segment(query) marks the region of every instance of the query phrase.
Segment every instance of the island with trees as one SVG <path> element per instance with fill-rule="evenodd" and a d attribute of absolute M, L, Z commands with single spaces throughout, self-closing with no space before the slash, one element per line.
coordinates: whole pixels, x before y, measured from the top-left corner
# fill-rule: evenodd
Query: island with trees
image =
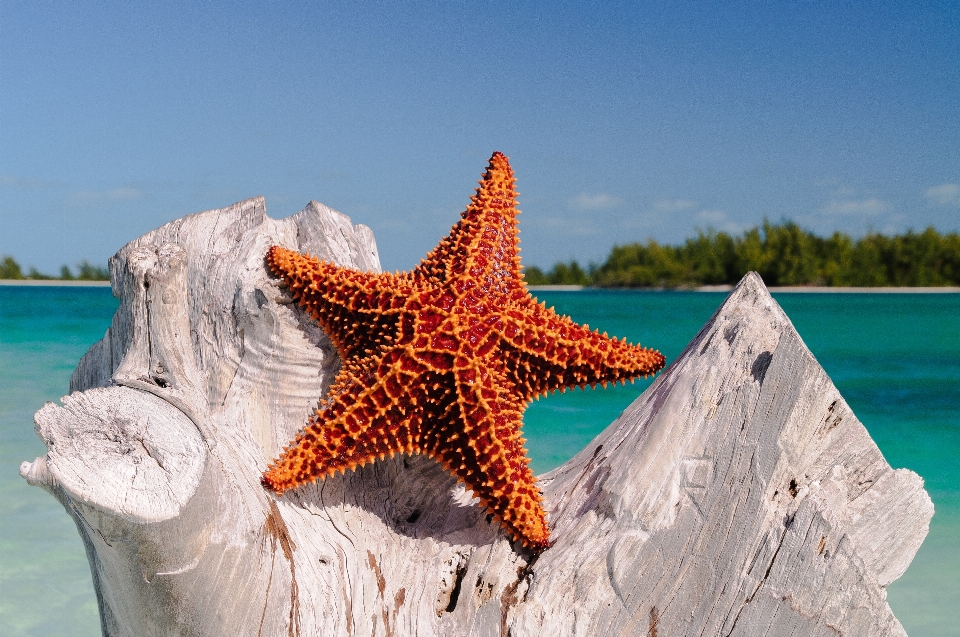
<path fill-rule="evenodd" d="M 887 287 L 935 287 L 960 286 L 960 235 L 956 232 L 942 234 L 931 227 L 921 232 L 910 231 L 894 237 L 872 232 L 857 240 L 837 231 L 825 239 L 790 221 L 776 223 L 766 222 L 737 236 L 711 230 L 705 231 L 679 245 L 661 244 L 653 240 L 614 246 L 605 262 L 584 267 L 575 260 L 556 263 L 548 272 L 536 266 L 525 267 L 524 275 L 528 285 L 570 285 L 609 288 L 692 288 L 715 285 L 734 285 L 748 272 L 757 271 L 768 286 Z M 43 274 L 32 267 L 26 272 L 11 256 L 0 256 L 0 280 L 28 280 L 105 281 L 110 279 L 109 269 L 81 261 L 74 272 L 66 265 L 62 266 L 59 277 Z"/>
<path fill-rule="evenodd" d="M 838 231 L 826 239 L 803 229 L 794 222 L 766 222 L 735 237 L 724 232 L 706 231 L 678 246 L 660 244 L 654 240 L 615 246 L 604 263 L 582 267 L 576 260 L 557 263 L 548 272 L 534 266 L 525 268 L 525 278 L 529 285 L 574 285 L 615 288 L 692 288 L 708 285 L 734 285 L 748 272 L 757 271 L 768 286 L 932 287 L 960 285 L 960 233 L 941 234 L 931 227 L 923 231 L 891 236 L 871 232 L 856 240 Z"/>
<path fill-rule="evenodd" d="M 75 274 L 67 265 L 62 265 L 59 276 L 53 276 L 40 273 L 36 268 L 32 267 L 24 274 L 22 267 L 12 256 L 4 255 L 0 257 L 0 280 L 52 280 L 75 281 L 110 281 L 110 274 L 108 268 L 93 265 L 85 260 L 79 263 Z"/>

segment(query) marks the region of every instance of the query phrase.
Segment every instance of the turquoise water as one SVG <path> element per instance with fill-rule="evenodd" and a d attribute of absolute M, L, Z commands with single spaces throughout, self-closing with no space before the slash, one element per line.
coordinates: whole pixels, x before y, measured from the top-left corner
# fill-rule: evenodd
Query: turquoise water
<path fill-rule="evenodd" d="M 928 536 L 908 571 L 888 588 L 888 601 L 910 637 L 956 637 L 960 590 L 960 351 L 960 294 L 790 294 L 775 295 L 793 324 L 894 468 L 909 468 L 922 476 L 936 509 Z M 670 362 L 677 356 L 726 297 L 720 293 L 585 291 L 537 293 L 547 305 L 601 330 L 661 350 Z M 525 431 L 534 467 L 538 473 L 556 466 L 581 449 L 639 395 L 650 381 L 638 385 L 556 395 L 532 405 L 525 414 Z"/>
<path fill-rule="evenodd" d="M 928 537 L 906 575 L 889 587 L 888 600 L 911 637 L 956 636 L 955 614 L 960 605 L 960 393 L 960 295 L 783 294 L 777 297 L 804 339 L 893 466 L 911 468 L 923 476 L 937 510 Z M 57 400 L 66 391 L 71 371 L 88 346 L 102 336 L 118 303 L 107 288 L 0 288 L 0 634 L 7 636 L 91 636 L 100 634 L 97 609 L 84 551 L 72 522 L 53 497 L 26 484 L 18 475 L 19 463 L 45 452 L 32 429 L 32 415 L 46 400 Z M 722 302 L 725 295 L 711 293 L 586 291 L 582 292 L 539 292 L 538 297 L 581 322 L 660 350 L 672 361 Z M 540 473 L 566 461 L 611 422 L 647 385 L 637 385 L 556 395 L 532 405 L 526 414 L 525 431 L 535 470 Z"/>
<path fill-rule="evenodd" d="M 38 488 L 28 486 L 18 475 L 20 462 L 45 454 L 45 448 L 33 431 L 33 413 L 47 401 L 57 400 L 67 392 L 70 373 L 91 344 L 102 337 L 118 304 L 107 288 L 23 287 L 0 287 L 0 636 L 92 636 L 100 634 L 98 611 L 87 560 L 74 523 L 55 499 Z"/>

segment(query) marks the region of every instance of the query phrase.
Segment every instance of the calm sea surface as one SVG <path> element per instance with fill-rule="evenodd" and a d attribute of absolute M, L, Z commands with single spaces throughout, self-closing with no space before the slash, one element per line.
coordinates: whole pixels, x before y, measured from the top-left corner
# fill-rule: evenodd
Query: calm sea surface
<path fill-rule="evenodd" d="M 956 619 L 960 601 L 960 294 L 782 294 L 776 298 L 893 467 L 913 469 L 923 477 L 936 508 L 929 535 L 906 574 L 888 588 L 889 603 L 911 637 L 957 636 Z M 46 401 L 59 399 L 67 391 L 69 375 L 86 349 L 103 335 L 118 304 L 108 288 L 0 287 L 0 636 L 99 636 L 97 608 L 86 558 L 73 522 L 53 498 L 37 488 L 29 487 L 18 475 L 19 464 L 46 451 L 33 432 L 32 415 Z M 584 324 L 659 349 L 672 361 L 726 297 L 721 293 L 583 291 L 538 293 L 538 297 Z M 556 395 L 533 404 L 526 413 L 525 432 L 537 474 L 553 468 L 579 451 L 641 393 L 648 382 L 630 386 Z"/>

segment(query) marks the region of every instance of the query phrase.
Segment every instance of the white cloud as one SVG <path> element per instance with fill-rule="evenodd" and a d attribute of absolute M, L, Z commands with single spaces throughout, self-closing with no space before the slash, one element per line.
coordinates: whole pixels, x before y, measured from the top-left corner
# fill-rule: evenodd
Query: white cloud
<path fill-rule="evenodd" d="M 617 197 L 604 193 L 588 194 L 590 193 L 582 193 L 571 199 L 569 203 L 572 208 L 584 210 L 598 210 L 615 208 L 623 204 L 623 200 Z"/>
<path fill-rule="evenodd" d="M 876 197 L 872 197 L 865 199 L 833 199 L 826 204 L 820 211 L 828 214 L 849 215 L 873 215 L 881 213 L 889 209 L 888 203 Z"/>
<path fill-rule="evenodd" d="M 661 227 L 674 221 L 671 215 L 685 211 L 691 211 L 697 208 L 697 201 L 685 199 L 670 199 L 663 198 L 655 200 L 651 207 L 640 211 L 621 221 L 619 226 L 628 230 L 639 230 L 648 231 L 652 228 Z"/>
<path fill-rule="evenodd" d="M 727 216 L 725 212 L 721 210 L 709 210 L 705 209 L 700 211 L 697 215 L 697 219 L 706 223 L 717 224 L 725 222 L 727 220 Z"/>
<path fill-rule="evenodd" d="M 901 214 L 893 214 L 885 217 L 882 221 L 883 225 L 876 230 L 882 234 L 891 235 L 895 235 L 905 232 L 911 225 L 912 218 L 907 215 Z"/>
<path fill-rule="evenodd" d="M 141 190 L 129 187 L 123 187 L 110 190 L 96 192 L 94 191 L 81 191 L 73 193 L 70 198 L 76 204 L 85 205 L 106 202 L 129 200 L 142 198 L 144 194 Z"/>
<path fill-rule="evenodd" d="M 55 184 L 36 179 L 19 177 L 11 175 L 0 175 L 0 186 L 7 187 L 29 189 L 46 188 L 51 187 Z"/>
<path fill-rule="evenodd" d="M 928 201 L 933 204 L 943 206 L 960 206 L 960 185 L 951 183 L 946 183 L 927 189 L 924 194 Z"/>
<path fill-rule="evenodd" d="M 725 211 L 717 209 L 702 209 L 696 216 L 697 220 L 705 225 L 703 229 L 726 233 L 730 235 L 738 235 L 747 229 L 748 226 L 730 219 Z"/>
<path fill-rule="evenodd" d="M 696 207 L 696 202 L 694 201 L 682 199 L 659 199 L 654 202 L 654 209 L 659 212 L 675 212 L 683 210 L 688 210 Z"/>

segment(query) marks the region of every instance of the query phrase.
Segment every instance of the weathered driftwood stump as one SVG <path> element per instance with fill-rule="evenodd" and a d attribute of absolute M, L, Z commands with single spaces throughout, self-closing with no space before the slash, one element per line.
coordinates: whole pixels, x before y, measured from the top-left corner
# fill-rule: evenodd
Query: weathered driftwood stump
<path fill-rule="evenodd" d="M 903 635 L 885 600 L 885 587 L 903 573 L 925 536 L 933 509 L 917 474 L 891 468 L 755 274 L 747 275 L 678 359 L 600 436 L 564 466 L 541 477 L 555 545 L 537 557 L 516 550 L 449 474 L 425 457 L 397 457 L 275 497 L 260 487 L 260 473 L 302 426 L 337 369 L 338 359 L 326 338 L 264 270 L 264 253 L 274 243 L 363 269 L 379 268 L 371 231 L 316 203 L 285 221 L 267 218 L 262 198 L 171 222 L 124 247 L 111 261 L 113 289 L 122 302 L 109 331 L 80 362 L 62 407 L 48 403 L 36 415 L 37 430 L 49 451 L 21 468 L 22 476 L 56 496 L 76 522 L 90 561 L 105 635 L 551 635 Z"/>

